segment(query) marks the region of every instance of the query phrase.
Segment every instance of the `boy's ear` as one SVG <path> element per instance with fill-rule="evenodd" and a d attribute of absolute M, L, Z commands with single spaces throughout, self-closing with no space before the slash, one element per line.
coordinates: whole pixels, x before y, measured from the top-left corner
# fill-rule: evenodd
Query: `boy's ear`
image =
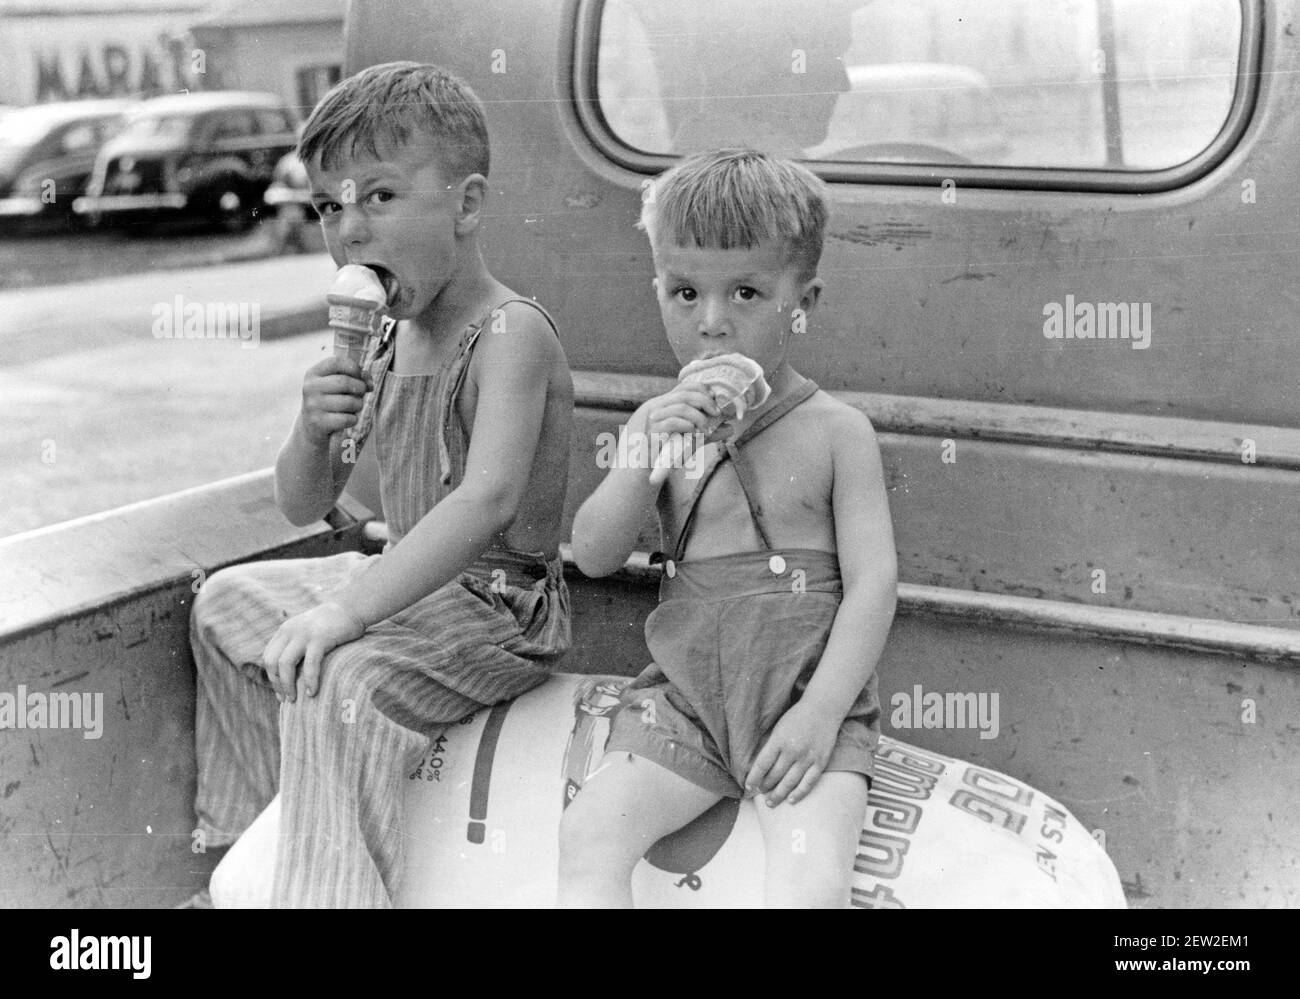
<path fill-rule="evenodd" d="M 487 192 L 487 180 L 481 174 L 473 173 L 464 178 L 457 187 L 460 193 L 460 203 L 456 221 L 456 235 L 466 235 L 476 230 L 482 220 Z"/>
<path fill-rule="evenodd" d="M 800 299 L 799 306 L 806 315 L 810 315 L 819 303 L 821 293 L 825 282 L 819 278 L 813 278 L 804 285 Z"/>

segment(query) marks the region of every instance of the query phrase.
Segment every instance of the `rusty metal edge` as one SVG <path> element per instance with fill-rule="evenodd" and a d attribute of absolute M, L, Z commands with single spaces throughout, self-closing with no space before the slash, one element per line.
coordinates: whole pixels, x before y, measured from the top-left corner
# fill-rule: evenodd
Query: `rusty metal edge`
<path fill-rule="evenodd" d="M 116 607 L 178 585 L 190 585 L 191 577 L 189 568 L 184 571 L 157 575 L 144 581 L 104 589 L 98 596 L 26 618 L 16 623 L 0 626 L 0 648 L 62 622 Z M 263 480 L 270 483 L 271 469 L 262 469 L 29 531 L 0 539 L 0 558 L 32 541 L 56 535 L 61 532 L 82 530 L 127 514 L 171 507 L 187 501 L 207 501 L 217 488 L 233 488 Z M 344 546 L 359 543 L 365 527 L 374 515 L 367 506 L 345 492 L 322 521 L 305 528 L 287 529 L 283 539 L 256 552 L 254 558 L 274 557 L 314 543 L 332 541 Z M 201 566 L 208 573 L 247 560 L 247 554 Z"/>
<path fill-rule="evenodd" d="M 902 614 L 933 617 L 1033 631 L 1067 633 L 1073 636 L 1171 648 L 1204 653 L 1225 654 L 1268 662 L 1300 663 L 1300 631 L 1236 622 L 959 589 L 901 582 L 898 586 L 898 611 Z M 620 581 L 649 584 L 658 582 L 662 572 L 657 565 L 651 565 L 649 552 L 635 550 L 622 568 L 608 578 Z M 571 544 L 562 543 L 560 547 L 567 578 L 586 579 L 574 562 Z M 363 536 L 368 543 L 381 544 L 388 537 L 383 523 L 368 523 L 363 529 Z"/>
<path fill-rule="evenodd" d="M 834 391 L 834 396 L 867 414 L 878 432 L 956 438 L 1204 461 L 1300 471 L 1300 429 L 1034 406 L 843 391 Z M 669 378 L 585 370 L 573 372 L 576 406 L 630 412 L 650 398 L 668 390 L 675 383 Z M 1253 461 L 1243 461 L 1246 440 L 1254 443 Z"/>
<path fill-rule="evenodd" d="M 898 586 L 898 612 L 910 616 L 926 616 L 1028 631 L 1062 633 L 1079 638 L 1091 638 L 1213 654 L 1224 654 L 1266 662 L 1300 664 L 1300 631 L 1227 621 L 966 590 L 901 582 Z M 647 584 L 657 582 L 662 570 L 650 564 L 649 552 L 635 551 L 622 569 L 607 578 Z M 568 578 L 585 579 L 573 560 L 571 545 L 560 545 Z M 367 525 L 367 534 L 383 525 Z"/>

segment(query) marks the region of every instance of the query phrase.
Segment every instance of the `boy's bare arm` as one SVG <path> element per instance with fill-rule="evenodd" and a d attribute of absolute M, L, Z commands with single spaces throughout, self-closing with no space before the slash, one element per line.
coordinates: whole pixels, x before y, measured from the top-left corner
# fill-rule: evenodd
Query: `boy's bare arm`
<path fill-rule="evenodd" d="M 583 503 L 575 516 L 572 533 L 574 559 L 580 570 L 589 577 L 601 577 L 616 571 L 623 566 L 635 546 L 640 529 L 652 512 L 661 487 L 650 483 L 650 468 L 614 466 L 597 488 Z M 643 414 L 639 410 L 621 432 L 628 434 L 645 431 L 632 429 L 644 425 Z"/>
<path fill-rule="evenodd" d="M 483 332 L 472 363 L 471 374 L 479 389 L 463 482 L 425 515 L 403 539 L 333 599 L 369 626 L 398 612 L 454 579 L 512 524 L 526 499 L 526 492 L 543 425 L 550 378 L 562 354 L 554 333 L 536 311 L 522 307 L 508 313 L 507 332 Z"/>
<path fill-rule="evenodd" d="M 878 444 L 868 419 L 858 411 L 842 413 L 829 427 L 834 466 L 833 507 L 837 551 L 843 586 L 842 598 L 820 661 L 801 699 L 783 716 L 755 760 L 746 781 L 747 788 L 767 793 L 769 804 L 778 804 L 788 796 L 793 803 L 808 794 L 828 761 L 841 723 L 875 670 L 891 625 L 896 602 L 897 560 Z"/>
<path fill-rule="evenodd" d="M 822 659 L 803 696 L 839 725 L 873 673 L 883 650 L 895 611 L 897 588 L 897 558 L 880 454 L 874 431 L 865 415 L 855 410 L 833 425 L 834 470 L 833 504 L 837 550 L 844 592 Z"/>
<path fill-rule="evenodd" d="M 354 426 L 361 409 L 367 384 L 362 378 L 360 367 L 355 362 L 330 356 L 315 364 L 304 377 L 302 406 L 288 438 L 278 454 L 275 469 L 275 499 L 278 507 L 293 524 L 300 526 L 319 520 L 331 509 L 348 480 L 354 464 L 343 461 L 341 430 Z"/>
<path fill-rule="evenodd" d="M 615 466 L 579 509 L 573 525 L 573 547 L 575 562 L 588 577 L 606 576 L 622 567 L 634 548 L 641 528 L 654 508 L 662 486 L 650 482 L 650 474 L 654 456 L 648 447 L 638 452 L 649 456 L 646 467 Z M 637 409 L 621 432 L 631 438 L 639 434 L 662 441 L 669 434 L 693 433 L 704 428 L 709 420 L 718 415 L 718 407 L 709 394 L 697 386 L 678 386 L 668 393 L 650 400 Z M 620 448 L 620 453 L 638 453 L 636 447 Z"/>

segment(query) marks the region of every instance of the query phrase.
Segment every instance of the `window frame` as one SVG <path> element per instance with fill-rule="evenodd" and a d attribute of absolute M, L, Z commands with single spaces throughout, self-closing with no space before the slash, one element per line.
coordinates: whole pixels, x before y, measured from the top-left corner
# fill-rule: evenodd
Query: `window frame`
<path fill-rule="evenodd" d="M 1264 0 L 1238 0 L 1241 11 L 1241 32 L 1232 102 L 1221 128 L 1207 146 L 1186 162 L 1158 170 L 1075 169 L 945 164 L 865 163 L 851 164 L 820 160 L 799 161 L 827 182 L 866 185 L 935 186 L 946 179 L 968 188 L 1143 194 L 1166 191 L 1188 186 L 1214 169 L 1233 151 L 1251 122 L 1256 102 L 1264 42 Z M 653 177 L 681 160 L 678 154 L 648 153 L 631 147 L 616 135 L 601 111 L 597 87 L 599 31 L 605 0 L 577 0 L 570 38 L 567 97 L 574 106 L 579 127 L 598 152 L 620 167 Z"/>

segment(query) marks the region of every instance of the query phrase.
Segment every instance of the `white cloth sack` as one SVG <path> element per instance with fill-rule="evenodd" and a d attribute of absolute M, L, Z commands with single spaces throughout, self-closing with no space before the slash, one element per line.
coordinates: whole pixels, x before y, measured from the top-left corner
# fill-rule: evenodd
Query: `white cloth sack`
<path fill-rule="evenodd" d="M 396 902 L 399 907 L 548 907 L 556 902 L 557 830 L 563 805 L 600 761 L 617 692 L 627 679 L 560 675 L 516 701 L 487 710 L 448 728 L 407 782 L 407 864 Z M 885 738 L 877 751 L 877 771 L 855 867 L 851 904 L 866 908 L 1125 907 L 1115 866 L 1085 828 L 1057 802 L 1016 779 Z M 635 870 L 634 895 L 637 905 L 651 907 L 746 907 L 762 905 L 763 846 L 752 802 L 722 802 L 691 825 L 656 844 Z M 217 908 L 267 907 L 281 806 L 278 796 L 235 844 L 213 874 L 210 892 Z"/>

